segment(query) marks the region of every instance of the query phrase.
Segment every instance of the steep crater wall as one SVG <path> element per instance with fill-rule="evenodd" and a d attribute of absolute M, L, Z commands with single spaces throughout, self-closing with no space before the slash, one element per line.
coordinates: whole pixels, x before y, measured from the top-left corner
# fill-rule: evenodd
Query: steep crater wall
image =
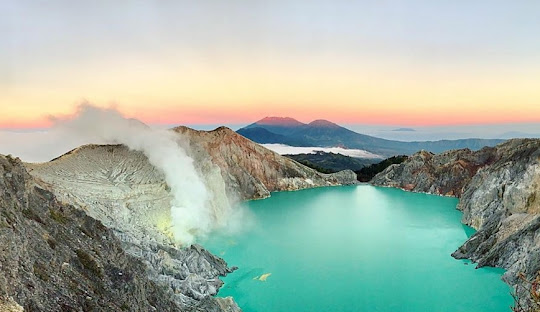
<path fill-rule="evenodd" d="M 30 176 L 20 160 L 0 155 L 0 309 L 10 311 L 86 311 L 240 311 L 232 300 L 194 294 L 208 284 L 201 284 L 195 277 L 214 280 L 220 286 L 218 276 L 230 271 L 222 260 L 195 246 L 180 250 L 169 250 L 169 265 L 188 263 L 184 271 L 184 279 L 191 281 L 182 285 L 191 287 L 178 288 L 159 282 L 148 276 L 148 267 L 142 259 L 125 252 L 124 244 L 113 231 L 78 208 L 60 201 L 48 190 L 48 186 Z M 163 273 L 162 278 L 171 277 Z M 176 278 L 181 278 L 179 273 Z"/>
<path fill-rule="evenodd" d="M 463 211 L 462 222 L 476 229 L 476 233 L 471 237 L 452 255 L 457 258 L 467 258 L 477 262 L 479 266 L 492 266 L 505 268 L 507 271 L 504 276 L 505 281 L 514 286 L 525 286 L 523 280 L 518 278 L 518 272 L 524 273 L 531 280 L 540 270 L 540 165 L 540 139 L 513 139 L 492 148 L 486 148 L 473 152 L 469 150 L 456 150 L 436 155 L 423 151 L 416 153 L 403 163 L 391 166 L 373 178 L 370 183 L 374 185 L 397 187 L 407 190 L 460 197 L 458 209 Z M 527 297 L 523 287 L 518 287 L 522 297 Z"/>
<path fill-rule="evenodd" d="M 228 128 L 222 127 L 212 131 L 199 131 L 184 127 L 178 127 L 172 130 L 183 136 L 187 141 L 195 159 L 210 157 L 211 161 L 221 169 L 221 173 L 227 187 L 227 194 L 238 197 L 243 200 L 269 197 L 270 192 L 277 191 L 297 190 L 314 187 L 351 184 L 356 183 L 356 176 L 353 171 L 347 170 L 332 174 L 322 174 L 293 160 L 278 154 L 240 135 Z"/>
<path fill-rule="evenodd" d="M 200 247 L 178 248 L 170 230 L 171 224 L 170 203 L 172 198 L 163 173 L 151 165 L 143 153 L 131 150 L 122 145 L 86 145 L 69 152 L 49 162 L 38 164 L 25 164 L 30 174 L 62 202 L 73 205 L 112 229 L 121 242 L 125 251 L 143 262 L 151 279 L 161 285 L 166 285 L 174 294 L 181 307 L 196 307 L 201 301 L 212 303 L 211 296 L 216 294 L 222 283 L 218 277 L 231 271 L 221 259 L 213 256 Z M 178 136 L 178 142 L 194 160 L 194 164 L 212 195 L 210 203 L 216 223 L 221 219 L 225 220 L 234 201 L 267 197 L 273 191 L 301 189 L 311 187 L 356 183 L 355 172 L 346 171 L 330 175 L 324 175 L 264 148 L 244 138 L 227 128 L 219 128 L 213 131 L 197 131 L 184 127 L 175 129 Z M 219 299 L 224 308 L 235 310 L 233 303 Z"/>

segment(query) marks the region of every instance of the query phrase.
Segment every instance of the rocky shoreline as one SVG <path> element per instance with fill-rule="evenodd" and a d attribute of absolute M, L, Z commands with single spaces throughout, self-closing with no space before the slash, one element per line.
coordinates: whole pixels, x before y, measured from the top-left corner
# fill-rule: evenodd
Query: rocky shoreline
<path fill-rule="evenodd" d="M 233 271 L 223 260 L 197 245 L 178 247 L 167 229 L 170 225 L 170 193 L 162 172 L 153 167 L 141 152 L 132 151 L 122 145 L 87 145 L 76 149 L 49 162 L 40 164 L 23 163 L 19 159 L 0 155 L 0 274 L 0 310 L 49 311 L 220 311 L 234 312 L 241 311 L 232 298 L 214 298 L 223 283 L 219 278 Z M 218 218 L 234 201 L 268 197 L 272 191 L 303 189 L 313 187 L 356 183 L 355 175 L 351 170 L 330 175 L 322 174 L 264 148 L 223 127 L 210 131 L 197 131 L 183 127 L 175 129 L 179 144 L 185 148 L 213 194 L 211 205 Z"/>
<path fill-rule="evenodd" d="M 220 277 L 233 271 L 224 261 L 197 245 L 180 248 L 176 246 L 166 228 L 170 197 L 163 175 L 149 164 L 144 155 L 120 145 L 89 145 L 77 149 L 50 162 L 42 164 L 25 164 L 14 157 L 0 156 L 0 309 L 11 311 L 161 311 L 240 311 L 233 298 L 214 298 L 222 284 Z M 492 266 L 506 268 L 505 281 L 515 287 L 524 284 L 518 273 L 532 279 L 540 268 L 540 140 L 520 139 L 476 151 L 456 150 L 436 155 L 423 151 L 413 154 L 406 162 L 388 167 L 369 183 L 375 185 L 401 188 L 406 190 L 461 198 L 457 208 L 464 212 L 462 222 L 475 228 L 477 232 L 452 255 L 473 260 L 480 266 Z M 294 190 L 313 187 L 356 183 L 354 172 L 346 171 L 330 175 L 322 174 L 270 151 L 225 128 L 205 132 L 182 127 L 175 129 L 206 180 L 207 186 L 216 191 L 216 199 L 228 202 L 268 197 L 271 191 Z"/>
<path fill-rule="evenodd" d="M 168 265 L 162 265 L 163 270 L 171 270 L 175 263 L 190 263 L 184 270 L 190 281 L 189 287 L 176 289 L 150 278 L 147 263 L 125 251 L 125 245 L 114 231 L 76 207 L 61 202 L 46 187 L 30 176 L 20 160 L 0 155 L 0 307 L 10 311 L 118 311 L 241 311 L 231 299 L 207 296 L 203 298 L 193 290 L 205 290 L 205 285 L 196 277 L 203 276 L 205 281 L 212 280 L 215 285 L 213 291 L 206 288 L 206 292 L 215 294 L 222 283 L 218 278 L 232 271 L 223 260 L 214 256 L 197 246 L 169 251 Z"/>
<path fill-rule="evenodd" d="M 517 275 L 522 274 L 529 280 L 535 278 L 540 268 L 540 139 L 514 139 L 493 147 L 487 147 L 475 152 L 466 149 L 446 152 L 437 155 L 423 151 L 414 154 L 404 163 L 390 166 L 372 179 L 371 184 L 381 186 L 397 187 L 409 191 L 459 197 L 458 209 L 463 212 L 462 222 L 478 230 L 451 256 L 460 259 L 470 259 L 478 264 L 478 267 L 487 266 L 500 267 L 506 269 L 503 279 L 514 288 L 527 305 L 528 294 L 524 280 Z"/>

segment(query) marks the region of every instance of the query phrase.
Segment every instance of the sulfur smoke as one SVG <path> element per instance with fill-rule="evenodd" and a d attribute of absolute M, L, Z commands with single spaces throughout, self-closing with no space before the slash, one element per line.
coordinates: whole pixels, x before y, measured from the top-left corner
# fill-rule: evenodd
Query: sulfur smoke
<path fill-rule="evenodd" d="M 212 212 L 210 207 L 211 193 L 206 187 L 203 179 L 194 164 L 193 160 L 177 142 L 177 136 L 170 131 L 153 129 L 137 120 L 124 118 L 116 109 L 104 109 L 85 104 L 80 106 L 74 116 L 67 118 L 55 118 L 55 128 L 87 139 L 95 143 L 108 143 L 123 144 L 134 150 L 143 152 L 151 164 L 163 173 L 172 195 L 171 206 L 172 231 L 176 240 L 183 244 L 189 244 L 193 242 L 196 236 L 208 233 L 212 228 Z"/>

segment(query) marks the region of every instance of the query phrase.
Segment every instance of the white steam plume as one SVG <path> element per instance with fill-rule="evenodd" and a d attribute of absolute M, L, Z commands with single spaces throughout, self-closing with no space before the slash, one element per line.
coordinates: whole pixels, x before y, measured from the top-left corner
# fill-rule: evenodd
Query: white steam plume
<path fill-rule="evenodd" d="M 212 230 L 212 217 L 209 202 L 211 196 L 193 163 L 193 159 L 188 156 L 183 148 L 178 145 L 174 133 L 169 131 L 152 129 L 138 120 L 127 119 L 114 109 L 104 109 L 85 104 L 79 107 L 75 116 L 65 119 L 55 119 L 55 127 L 70 132 L 75 135 L 87 138 L 95 143 L 118 143 L 126 145 L 131 149 L 143 152 L 147 157 L 152 165 L 162 171 L 172 194 L 171 207 L 172 230 L 175 238 L 182 244 L 189 244 L 194 241 L 195 235 L 204 234 Z"/>

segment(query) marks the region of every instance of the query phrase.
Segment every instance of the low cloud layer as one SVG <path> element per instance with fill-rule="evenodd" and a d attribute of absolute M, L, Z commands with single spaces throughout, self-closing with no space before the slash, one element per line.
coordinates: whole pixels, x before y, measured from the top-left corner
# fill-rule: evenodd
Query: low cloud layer
<path fill-rule="evenodd" d="M 313 154 L 319 151 L 336 153 L 357 158 L 367 158 L 371 159 L 376 158 L 384 158 L 381 156 L 364 150 L 356 149 L 346 149 L 338 147 L 298 147 L 281 144 L 260 144 L 263 146 L 281 155 L 292 154 Z"/>

